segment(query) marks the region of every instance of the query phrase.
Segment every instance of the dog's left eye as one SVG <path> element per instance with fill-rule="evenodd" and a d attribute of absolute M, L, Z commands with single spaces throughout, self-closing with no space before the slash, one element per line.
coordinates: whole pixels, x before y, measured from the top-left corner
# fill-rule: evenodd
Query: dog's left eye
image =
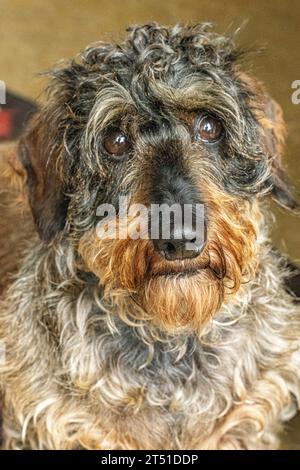
<path fill-rule="evenodd" d="M 220 141 L 224 134 L 224 130 L 222 125 L 220 121 L 216 118 L 212 116 L 208 115 L 204 115 L 197 119 L 195 125 L 195 136 L 196 140 L 200 140 L 207 143 L 214 143 Z"/>
<path fill-rule="evenodd" d="M 106 151 L 110 154 L 116 157 L 121 157 L 127 154 L 130 149 L 131 145 L 130 139 L 125 133 L 120 130 L 115 129 L 108 132 L 105 136 L 103 141 L 103 145 Z"/>

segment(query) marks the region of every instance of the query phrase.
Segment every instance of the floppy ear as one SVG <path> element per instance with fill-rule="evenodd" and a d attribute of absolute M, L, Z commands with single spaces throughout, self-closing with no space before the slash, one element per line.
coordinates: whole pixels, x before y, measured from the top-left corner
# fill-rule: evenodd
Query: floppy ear
<path fill-rule="evenodd" d="M 57 124 L 50 110 L 45 109 L 33 117 L 26 132 L 20 141 L 19 148 L 19 157 L 26 173 L 26 179 L 29 201 L 37 229 L 42 240 L 46 242 L 50 242 L 63 230 L 65 225 L 68 206 L 68 199 L 65 194 L 65 185 L 63 179 L 63 158 L 62 160 L 63 147 L 62 138 L 58 134 Z"/>
<path fill-rule="evenodd" d="M 281 107 L 265 92 L 264 94 L 263 107 L 264 116 L 261 120 L 261 124 L 263 132 L 264 144 L 270 163 L 271 175 L 271 182 L 272 186 L 271 193 L 273 199 L 280 205 L 286 209 L 293 211 L 298 210 L 298 204 L 294 197 L 292 187 L 289 178 L 282 165 L 282 157 L 284 146 L 286 131 Z"/>
<path fill-rule="evenodd" d="M 271 197 L 280 205 L 286 209 L 296 211 L 299 207 L 294 197 L 292 188 L 287 174 L 282 165 L 282 158 L 284 147 L 286 131 L 282 110 L 278 103 L 272 99 L 261 82 L 241 72 L 239 77 L 248 90 L 249 104 L 252 112 L 260 128 L 261 142 L 267 159 L 268 159 L 270 171 L 270 178 L 269 183 L 271 187 Z"/>

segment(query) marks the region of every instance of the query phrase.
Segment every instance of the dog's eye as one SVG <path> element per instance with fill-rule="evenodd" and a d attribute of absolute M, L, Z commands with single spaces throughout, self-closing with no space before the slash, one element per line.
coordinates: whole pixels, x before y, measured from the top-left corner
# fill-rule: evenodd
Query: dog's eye
<path fill-rule="evenodd" d="M 130 140 L 128 136 L 120 130 L 115 130 L 115 129 L 108 132 L 105 136 L 103 141 L 103 145 L 106 151 L 110 154 L 117 157 L 121 157 L 127 154 L 131 146 Z"/>
<path fill-rule="evenodd" d="M 195 134 L 196 139 L 208 143 L 214 143 L 218 141 L 223 137 L 224 133 L 223 127 L 220 121 L 216 118 L 212 116 L 206 115 L 196 120 L 196 136 Z"/>

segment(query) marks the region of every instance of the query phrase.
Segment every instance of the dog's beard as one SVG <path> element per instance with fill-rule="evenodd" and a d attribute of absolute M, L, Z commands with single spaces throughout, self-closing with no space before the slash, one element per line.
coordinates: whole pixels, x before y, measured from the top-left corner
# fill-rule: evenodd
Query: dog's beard
<path fill-rule="evenodd" d="M 104 289 L 104 298 L 109 298 L 118 308 L 118 313 L 123 320 L 130 323 L 137 320 L 151 321 L 162 329 L 172 333 L 188 329 L 199 332 L 207 322 L 218 310 L 223 303 L 236 292 L 253 267 L 253 261 L 256 249 L 254 224 L 242 218 L 233 207 L 225 213 L 223 209 L 215 219 L 208 234 L 208 243 L 204 250 L 197 258 L 180 261 L 167 261 L 154 250 L 151 239 L 117 239 L 99 238 L 95 232 L 84 235 L 79 244 L 79 251 L 87 268 L 97 275 Z"/>
<path fill-rule="evenodd" d="M 222 283 L 214 277 L 209 269 L 206 269 L 201 272 L 192 275 L 166 276 L 154 277 L 147 282 L 141 296 L 144 300 L 145 309 L 152 313 L 153 317 L 153 321 L 166 330 L 171 331 L 179 330 L 187 328 L 198 331 L 217 310 L 223 301 L 224 291 Z"/>

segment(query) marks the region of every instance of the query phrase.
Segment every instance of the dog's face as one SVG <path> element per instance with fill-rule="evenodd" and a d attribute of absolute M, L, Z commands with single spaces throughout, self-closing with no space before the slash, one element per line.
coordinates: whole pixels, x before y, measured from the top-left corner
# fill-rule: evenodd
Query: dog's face
<path fill-rule="evenodd" d="M 86 269 L 97 275 L 104 288 L 104 294 L 118 304 L 121 315 L 148 319 L 171 332 L 185 327 L 199 330 L 205 323 L 254 271 L 257 251 L 257 233 L 261 218 L 257 200 L 268 192 L 283 206 L 293 210 L 295 203 L 285 181 L 280 162 L 284 131 L 279 107 L 266 93 L 260 84 L 241 72 L 237 62 L 239 54 L 231 41 L 208 32 L 206 26 L 164 28 L 153 24 L 131 29 L 127 40 L 120 45 L 99 44 L 88 48 L 79 61 L 55 71 L 48 104 L 34 119 L 21 143 L 20 156 L 27 173 L 30 203 L 38 230 L 45 243 L 67 239 L 74 244 Z M 118 215 L 120 195 L 128 197 L 130 203 L 139 203 L 148 208 L 153 204 L 203 205 L 205 217 L 202 241 L 186 248 L 185 242 L 195 238 L 194 225 L 180 230 L 180 241 L 175 240 L 176 227 L 173 220 L 168 240 L 130 237 L 133 215 L 125 239 L 99 237 L 97 230 L 97 207 L 104 203 L 113 204 Z M 116 221 L 119 229 L 123 221 L 120 216 Z"/>

